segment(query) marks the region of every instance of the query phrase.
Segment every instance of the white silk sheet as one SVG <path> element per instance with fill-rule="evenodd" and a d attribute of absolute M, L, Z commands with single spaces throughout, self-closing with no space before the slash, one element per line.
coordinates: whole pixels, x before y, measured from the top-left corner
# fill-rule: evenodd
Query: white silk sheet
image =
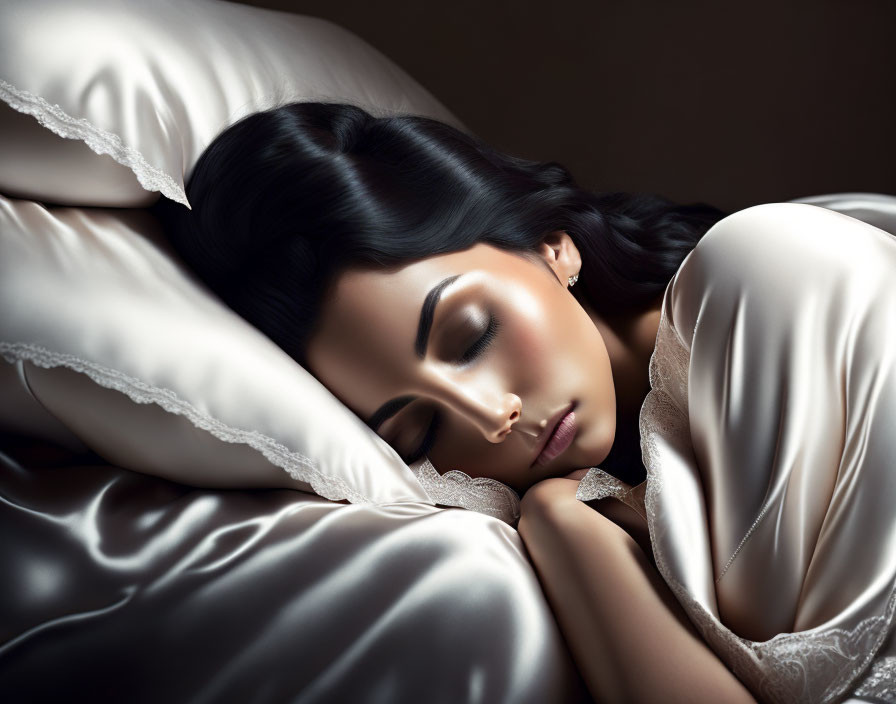
<path fill-rule="evenodd" d="M 421 503 L 344 505 L 294 490 L 201 490 L 114 467 L 90 453 L 77 454 L 47 442 L 0 434 L 0 689 L 4 702 L 46 701 L 328 704 L 332 702 L 540 703 L 589 701 L 516 531 L 498 519 L 461 509 L 441 509 Z"/>

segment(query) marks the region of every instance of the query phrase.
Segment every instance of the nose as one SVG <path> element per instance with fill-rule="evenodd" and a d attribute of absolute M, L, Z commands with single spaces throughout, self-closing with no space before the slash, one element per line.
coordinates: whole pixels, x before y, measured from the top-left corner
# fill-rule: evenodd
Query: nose
<path fill-rule="evenodd" d="M 441 383 L 437 383 L 434 394 L 449 407 L 472 422 L 489 442 L 500 443 L 511 431 L 513 425 L 520 419 L 522 402 L 519 396 L 509 392 L 490 389 L 480 389 L 443 379 Z"/>

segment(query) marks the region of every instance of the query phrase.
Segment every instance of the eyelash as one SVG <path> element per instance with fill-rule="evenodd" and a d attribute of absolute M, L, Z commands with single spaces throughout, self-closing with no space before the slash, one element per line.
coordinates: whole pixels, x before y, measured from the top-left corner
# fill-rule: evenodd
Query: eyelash
<path fill-rule="evenodd" d="M 499 325 L 499 321 L 492 315 L 490 315 L 488 324 L 486 329 L 482 336 L 465 352 L 461 356 L 459 361 L 466 363 L 471 361 L 483 353 L 491 343 L 496 335 Z"/>
<path fill-rule="evenodd" d="M 495 338 L 500 323 L 495 316 L 490 315 L 488 324 L 482 336 L 473 343 L 470 347 L 460 358 L 461 362 L 468 363 L 483 353 Z M 431 449 L 435 441 L 436 432 L 441 424 L 442 418 L 441 413 L 435 412 L 429 428 L 420 447 L 410 458 L 406 460 L 406 464 L 412 464 L 427 454 Z"/>

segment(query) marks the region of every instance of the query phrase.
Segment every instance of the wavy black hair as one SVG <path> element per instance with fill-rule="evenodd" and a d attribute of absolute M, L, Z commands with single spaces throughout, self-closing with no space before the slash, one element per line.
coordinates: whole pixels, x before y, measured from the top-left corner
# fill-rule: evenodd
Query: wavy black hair
<path fill-rule="evenodd" d="M 481 242 L 514 252 L 531 253 L 551 231 L 567 231 L 582 255 L 582 267 L 574 295 L 607 321 L 641 313 L 656 305 L 680 264 L 706 231 L 727 213 L 702 203 L 679 205 L 655 194 L 595 193 L 579 187 L 562 164 L 522 159 L 500 152 L 479 138 L 429 117 L 410 115 L 377 117 L 354 105 L 301 101 L 248 116 L 223 131 L 204 152 L 192 172 L 186 191 L 192 210 L 163 198 L 154 208 L 172 244 L 184 261 L 222 300 L 307 368 L 305 351 L 326 292 L 339 273 L 350 267 L 391 267 L 441 253 L 459 251 Z M 610 456 L 602 467 L 618 465 L 617 477 L 630 473 Z M 638 448 L 628 447 L 627 461 L 641 457 Z"/>

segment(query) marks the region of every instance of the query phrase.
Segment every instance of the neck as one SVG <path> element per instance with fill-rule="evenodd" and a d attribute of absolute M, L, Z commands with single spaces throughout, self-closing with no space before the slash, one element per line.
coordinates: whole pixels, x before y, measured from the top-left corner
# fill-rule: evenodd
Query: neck
<path fill-rule="evenodd" d="M 636 429 L 641 406 L 650 388 L 649 379 L 649 361 L 655 346 L 660 317 L 661 300 L 645 312 L 636 316 L 612 321 L 604 320 L 589 310 L 589 314 L 602 334 L 609 355 L 616 393 L 617 411 L 617 418 L 627 426 L 633 424 Z"/>
<path fill-rule="evenodd" d="M 642 481 L 644 470 L 640 460 L 640 437 L 639 418 L 641 406 L 650 389 L 649 376 L 649 361 L 655 346 L 660 317 L 660 302 L 646 312 L 635 317 L 610 323 L 588 311 L 602 335 L 609 354 L 616 396 L 616 432 L 613 447 L 605 462 L 605 468 L 616 476 L 634 485 Z"/>

